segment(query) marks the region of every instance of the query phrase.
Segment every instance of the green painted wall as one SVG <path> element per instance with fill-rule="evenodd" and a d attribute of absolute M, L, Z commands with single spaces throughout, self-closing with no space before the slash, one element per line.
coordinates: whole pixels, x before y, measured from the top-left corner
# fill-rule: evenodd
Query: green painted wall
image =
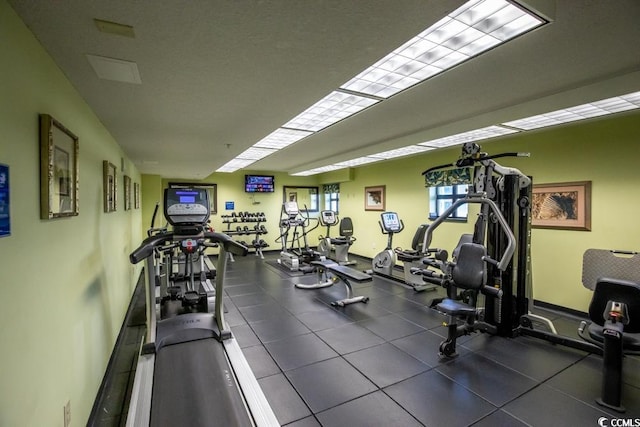
<path fill-rule="evenodd" d="M 503 165 L 515 167 L 534 178 L 534 182 L 541 183 L 580 181 L 592 181 L 592 231 L 574 231 L 539 229 L 532 229 L 532 250 L 534 293 L 534 299 L 586 312 L 592 294 L 581 285 L 582 253 L 590 248 L 640 250 L 640 222 L 634 219 L 640 207 L 638 192 L 637 156 L 640 137 L 640 115 L 637 111 L 610 118 L 605 118 L 507 137 L 495 142 L 484 142 L 483 149 L 490 153 L 513 151 L 531 152 L 531 158 L 507 158 L 498 161 Z M 386 210 L 398 211 L 407 228 L 394 239 L 394 246 L 408 247 L 419 223 L 428 222 L 428 193 L 424 187 L 421 172 L 429 167 L 454 161 L 459 156 L 459 148 L 423 154 L 419 156 L 366 166 L 355 170 L 354 180 L 341 184 L 341 215 L 353 216 L 355 234 L 358 239 L 352 248 L 353 252 L 372 257 L 387 243 L 377 224 L 379 212 L 364 212 L 364 186 L 386 185 Z M 453 250 L 460 234 L 471 231 L 472 221 L 467 224 L 445 223 L 434 236 L 434 246 Z"/>
<path fill-rule="evenodd" d="M 126 172 L 134 182 L 140 182 L 139 174 L 111 136 L 30 32 L 4 0 L 0 0 L 0 104 L 0 162 L 10 165 L 12 236 L 0 238 L 0 287 L 4 304 L 0 316 L 0 385 L 0 426 L 63 426 L 63 405 L 70 400 L 72 424 L 78 426 L 86 423 L 129 302 L 139 269 L 129 265 L 128 255 L 139 241 L 141 209 L 126 211 L 122 209 L 123 174 L 118 172 L 120 207 L 116 213 L 104 214 L 102 199 L 102 160 L 108 160 L 119 166 L 123 157 Z M 79 198 L 80 216 L 54 220 L 39 220 L 39 164 L 38 113 L 49 113 L 79 137 Z"/>

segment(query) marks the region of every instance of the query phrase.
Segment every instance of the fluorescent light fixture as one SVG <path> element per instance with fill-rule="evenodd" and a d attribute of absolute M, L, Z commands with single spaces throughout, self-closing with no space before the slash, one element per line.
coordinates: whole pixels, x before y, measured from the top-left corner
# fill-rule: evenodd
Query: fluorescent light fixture
<path fill-rule="evenodd" d="M 383 159 L 388 159 L 401 157 L 427 151 L 434 149 L 433 147 L 430 147 L 418 145 L 412 145 L 379 153 L 370 155 L 372 157 Z"/>
<path fill-rule="evenodd" d="M 241 169 L 255 162 L 255 160 L 234 158 L 221 167 L 216 170 L 216 172 L 233 172 L 239 169 Z"/>
<path fill-rule="evenodd" d="M 87 54 L 86 56 L 99 79 L 103 79 L 134 84 L 142 84 L 137 65 L 135 62 Z"/>
<path fill-rule="evenodd" d="M 268 156 L 276 152 L 278 150 L 262 148 L 251 147 L 242 153 L 237 156 L 237 159 L 241 159 L 252 160 L 256 161 Z"/>
<path fill-rule="evenodd" d="M 487 139 L 499 136 L 518 132 L 518 130 L 499 126 L 489 126 L 487 127 L 478 129 L 441 138 L 420 143 L 418 145 L 437 148 L 447 147 L 465 143 Z"/>
<path fill-rule="evenodd" d="M 503 123 L 506 126 L 524 130 L 529 130 L 571 122 L 615 113 L 640 108 L 640 91 L 628 94 L 572 107 L 517 120 Z"/>
<path fill-rule="evenodd" d="M 281 149 L 313 133 L 318 132 L 367 108 L 397 93 L 451 68 L 490 49 L 546 23 L 547 22 L 508 0 L 471 0 L 466 3 L 398 48 L 292 119 L 280 128 L 257 143 L 252 147 L 275 149 Z M 413 146 L 339 163 L 340 167 L 369 163 L 371 158 L 382 159 L 405 156 L 433 148 L 449 146 L 473 140 L 483 139 L 516 131 L 511 129 L 500 128 L 500 133 L 479 135 L 461 134 L 428 142 Z M 326 171 L 316 167 L 309 175 Z M 302 175 L 310 171 L 293 174 Z"/>
<path fill-rule="evenodd" d="M 335 166 L 346 167 L 351 167 L 358 166 L 379 161 L 383 160 L 382 158 L 378 158 L 366 156 L 365 157 L 361 157 L 341 162 L 336 163 L 334 164 Z"/>
<path fill-rule="evenodd" d="M 254 147 L 262 148 L 281 149 L 298 141 L 312 134 L 314 132 L 279 128 L 255 144 Z"/>
<path fill-rule="evenodd" d="M 307 176 L 321 173 L 328 172 L 345 168 L 345 166 L 330 165 L 311 169 L 309 170 L 291 174 L 293 176 Z"/>
<path fill-rule="evenodd" d="M 317 132 L 366 108 L 380 101 L 379 100 L 338 91 L 334 91 L 285 124 L 282 127 Z"/>
<path fill-rule="evenodd" d="M 471 0 L 404 44 L 344 84 L 340 88 L 383 98 L 387 98 L 399 92 L 425 80 L 485 51 L 533 29 L 546 22 L 506 0 Z"/>

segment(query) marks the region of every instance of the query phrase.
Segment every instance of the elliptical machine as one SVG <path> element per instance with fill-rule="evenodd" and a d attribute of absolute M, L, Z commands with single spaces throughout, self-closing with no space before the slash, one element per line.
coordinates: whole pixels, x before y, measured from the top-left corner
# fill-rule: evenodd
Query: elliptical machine
<path fill-rule="evenodd" d="M 291 201 L 283 203 L 283 216 L 280 222 L 280 236 L 275 240 L 281 242 L 282 246 L 279 259 L 276 262 L 292 271 L 300 271 L 306 274 L 315 271 L 315 268 L 309 264 L 313 261 L 324 261 L 326 258 L 319 253 L 311 249 L 308 244 L 307 234 L 319 226 L 319 221 L 312 228 L 306 229 L 310 224 L 310 216 L 302 216 L 296 201 Z M 300 246 L 300 239 L 304 241 Z"/>

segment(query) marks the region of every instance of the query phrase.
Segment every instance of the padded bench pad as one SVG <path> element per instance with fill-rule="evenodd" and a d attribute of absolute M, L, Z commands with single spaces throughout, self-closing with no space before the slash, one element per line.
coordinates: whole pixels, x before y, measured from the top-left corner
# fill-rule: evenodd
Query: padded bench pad
<path fill-rule="evenodd" d="M 321 266 L 331 271 L 335 274 L 340 277 L 344 277 L 351 280 L 358 282 L 366 282 L 372 280 L 372 276 L 355 269 L 345 266 L 343 266 L 333 261 L 328 260 L 324 261 L 312 261 L 311 263 L 312 265 Z"/>

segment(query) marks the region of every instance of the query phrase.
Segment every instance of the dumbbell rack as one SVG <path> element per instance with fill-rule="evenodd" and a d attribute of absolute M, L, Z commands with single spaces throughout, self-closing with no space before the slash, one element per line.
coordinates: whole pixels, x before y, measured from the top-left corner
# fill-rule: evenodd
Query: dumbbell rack
<path fill-rule="evenodd" d="M 264 213 L 260 212 L 253 213 L 247 211 L 243 212 L 233 212 L 227 215 L 220 215 L 226 225 L 227 229 L 223 232 L 231 236 L 249 236 L 254 235 L 255 237 L 250 243 L 238 240 L 238 242 L 250 248 L 255 249 L 255 255 L 264 260 L 262 249 L 269 246 L 260 236 L 267 234 L 267 230 L 263 223 L 267 221 Z M 253 224 L 252 228 L 247 224 Z M 230 260 L 233 261 L 233 256 Z"/>

